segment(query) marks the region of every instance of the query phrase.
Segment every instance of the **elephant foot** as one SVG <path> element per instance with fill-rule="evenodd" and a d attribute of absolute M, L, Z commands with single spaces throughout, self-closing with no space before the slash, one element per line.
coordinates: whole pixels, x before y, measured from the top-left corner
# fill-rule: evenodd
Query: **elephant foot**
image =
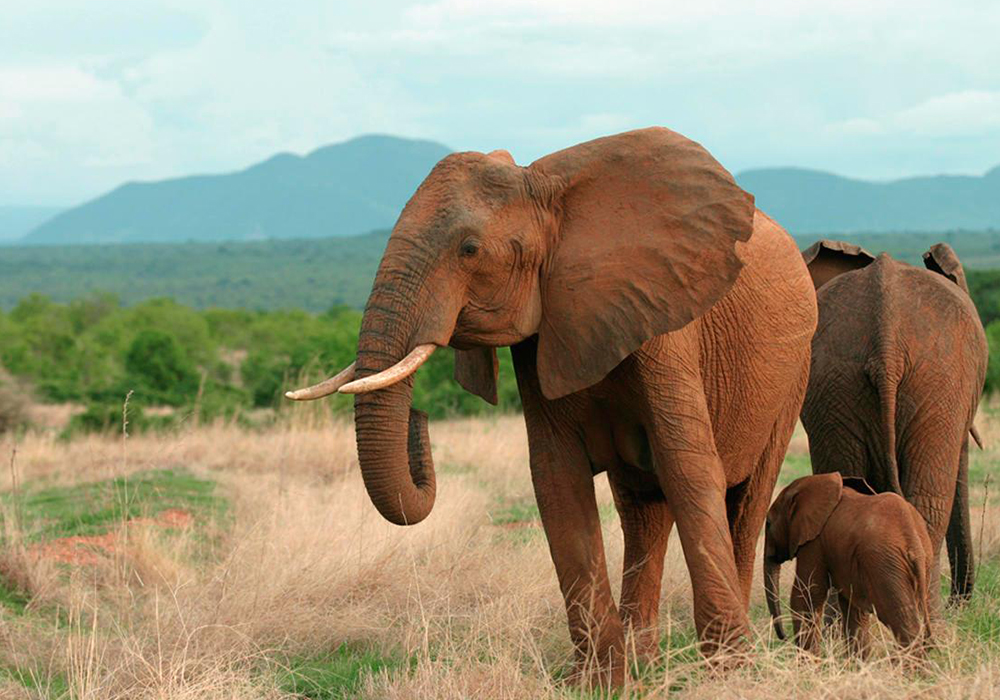
<path fill-rule="evenodd" d="M 568 680 L 571 685 L 593 692 L 608 692 L 622 688 L 625 682 L 627 672 L 626 659 L 622 642 L 598 651 L 594 651 L 588 654 L 580 655 Z"/>
<path fill-rule="evenodd" d="M 629 628 L 626 638 L 626 648 L 635 665 L 644 666 L 652 664 L 660 655 L 658 631 L 656 626 L 639 629 Z"/>
<path fill-rule="evenodd" d="M 722 665 L 735 661 L 742 657 L 746 657 L 750 647 L 748 640 L 749 634 L 749 627 L 745 616 L 733 617 L 728 621 L 716 620 L 704 626 L 700 635 L 700 650 L 713 666 L 717 662 Z"/>
<path fill-rule="evenodd" d="M 568 679 L 569 684 L 589 693 L 606 694 L 610 695 L 624 686 L 626 677 L 626 667 L 623 661 L 613 664 L 597 666 L 585 663 L 576 665 L 573 672 Z"/>

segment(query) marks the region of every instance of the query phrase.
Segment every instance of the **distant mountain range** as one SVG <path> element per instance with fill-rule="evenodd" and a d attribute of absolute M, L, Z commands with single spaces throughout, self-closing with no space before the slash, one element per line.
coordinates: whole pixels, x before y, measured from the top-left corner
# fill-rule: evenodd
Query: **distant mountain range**
<path fill-rule="evenodd" d="M 159 242 L 309 238 L 352 235 L 392 226 L 402 208 L 429 170 L 451 150 L 437 143 L 386 136 L 365 136 L 318 149 L 303 157 L 284 152 L 241 171 L 228 174 L 193 176 L 156 182 L 128 183 L 102 196 L 54 216 L 30 232 L 22 242 L 32 244 Z"/>
<path fill-rule="evenodd" d="M 0 206 L 0 242 L 7 242 L 21 238 L 38 226 L 60 212 L 61 208 L 34 206 Z"/>
<path fill-rule="evenodd" d="M 742 187 L 756 196 L 757 205 L 792 233 L 908 231 L 935 231 L 1000 228 L 1000 167 L 996 167 L 981 177 L 944 175 L 908 178 L 885 182 L 875 182 L 851 179 L 820 171 L 792 168 L 757 169 L 742 172 L 735 178 Z"/>
<path fill-rule="evenodd" d="M 314 238 L 353 235 L 391 227 L 408 198 L 437 161 L 452 150 L 435 142 L 372 135 L 324 147 L 304 156 L 282 153 L 239 172 L 127 184 L 93 200 L 64 211 L 12 207 L 0 208 L 0 241 L 18 238 L 25 244 L 127 243 Z M 1000 228 L 1000 170 L 999 166 L 983 176 L 930 176 L 879 182 L 851 179 L 820 171 L 791 168 L 755 169 L 737 174 L 738 183 L 756 196 L 758 206 L 795 234 L 974 229 Z"/>

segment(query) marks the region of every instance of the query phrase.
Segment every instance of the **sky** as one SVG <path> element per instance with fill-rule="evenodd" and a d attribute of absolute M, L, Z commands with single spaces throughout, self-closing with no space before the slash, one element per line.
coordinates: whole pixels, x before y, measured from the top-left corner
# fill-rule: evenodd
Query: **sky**
<path fill-rule="evenodd" d="M 879 0 L 668 0 L 299 0 L 281 3 L 247 0 L 0 0 L 0 205 L 73 205 L 125 182 L 240 169 L 282 150 L 300 153 L 369 132 L 436 140 L 458 150 L 509 149 L 520 164 L 587 139 L 654 124 L 670 127 L 704 144 L 730 171 L 785 165 L 815 168 L 873 180 L 937 173 L 981 174 L 1000 162 L 1000 1 Z"/>

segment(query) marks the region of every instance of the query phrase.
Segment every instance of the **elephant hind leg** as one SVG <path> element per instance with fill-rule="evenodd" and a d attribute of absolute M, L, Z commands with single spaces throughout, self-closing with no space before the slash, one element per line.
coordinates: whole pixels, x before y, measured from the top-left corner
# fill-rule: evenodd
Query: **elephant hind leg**
<path fill-rule="evenodd" d="M 759 456 L 756 467 L 747 480 L 727 490 L 727 511 L 735 561 L 745 604 L 748 608 L 755 566 L 756 547 L 786 451 L 796 424 L 801 397 L 799 401 L 788 407 L 776 421 L 764 450 Z M 801 392 L 804 395 L 804 385 Z"/>
<path fill-rule="evenodd" d="M 624 539 L 624 553 L 622 587 L 619 609 L 624 624 L 632 633 L 632 642 L 637 658 L 647 662 L 654 657 L 658 648 L 658 618 L 663 568 L 669 535 L 673 525 L 673 517 L 657 481 L 652 477 L 623 466 L 607 471 L 619 515 Z"/>
<path fill-rule="evenodd" d="M 951 603 L 963 602 L 970 598 L 973 590 L 975 577 L 969 505 L 968 478 L 968 457 L 969 441 L 967 436 L 962 448 L 953 503 L 946 535 L 946 539 L 951 571 Z"/>
<path fill-rule="evenodd" d="M 866 658 L 869 653 L 869 644 L 868 631 L 870 619 L 870 613 L 863 611 L 859 606 L 855 605 L 844 595 L 840 593 L 838 600 L 842 613 L 842 625 L 845 640 L 851 653 L 857 655 L 861 658 Z"/>

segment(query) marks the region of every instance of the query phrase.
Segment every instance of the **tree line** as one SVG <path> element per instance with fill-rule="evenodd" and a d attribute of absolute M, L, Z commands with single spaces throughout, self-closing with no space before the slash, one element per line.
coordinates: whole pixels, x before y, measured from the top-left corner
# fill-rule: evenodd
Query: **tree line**
<path fill-rule="evenodd" d="M 151 299 L 126 307 L 110 293 L 95 293 L 64 304 L 40 295 L 25 296 L 8 312 L 0 311 L 0 433 L 21 423 L 25 396 L 38 403 L 74 403 L 84 410 L 74 417 L 69 431 L 99 431 L 121 427 L 123 402 L 129 396 L 129 423 L 132 430 L 171 427 L 182 421 L 211 421 L 221 418 L 254 423 L 254 415 L 270 419 L 289 404 L 283 397 L 284 390 L 312 383 L 341 369 L 355 359 L 361 312 L 339 305 L 320 313 L 301 310 L 196 309 L 165 298 Z M 437 418 L 521 409 L 509 351 L 503 348 L 500 355 L 499 405 L 496 409 L 465 391 L 452 379 L 454 362 L 452 352 L 436 352 L 414 378 L 414 406 Z M 991 354 L 986 391 L 1000 389 L 1000 271 L 969 271 L 970 289 L 986 326 Z M 350 397 L 336 396 L 328 401 L 333 411 L 348 413 L 353 405 Z"/>

